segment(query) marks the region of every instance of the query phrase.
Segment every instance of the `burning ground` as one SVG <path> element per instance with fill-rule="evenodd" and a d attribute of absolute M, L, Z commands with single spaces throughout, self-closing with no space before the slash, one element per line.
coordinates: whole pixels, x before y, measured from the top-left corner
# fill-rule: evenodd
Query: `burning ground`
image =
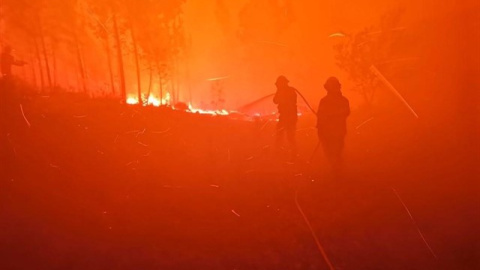
<path fill-rule="evenodd" d="M 334 269 L 473 269 L 479 266 L 476 199 L 476 189 L 472 187 L 471 164 L 461 158 L 467 154 L 458 148 L 461 142 L 444 145 L 450 134 L 440 134 L 433 140 L 430 135 L 432 128 L 405 116 L 391 115 L 375 118 L 367 122 L 356 114 L 350 119 L 346 155 L 348 165 L 341 179 L 332 179 L 320 150 L 308 164 L 317 141 L 313 118 L 307 115 L 300 118 L 297 136 L 300 158 L 291 164 L 281 155 L 273 155 L 272 146 L 275 122 L 266 120 L 242 121 L 223 116 L 191 114 L 163 108 L 120 105 L 113 101 L 85 99 L 74 95 L 53 95 L 49 97 L 34 97 L 22 103 L 24 115 L 19 114 L 14 129 L 8 137 L 8 145 L 15 149 L 15 163 L 4 169 L 13 173 L 8 178 L 2 173 L 0 205 L 0 249 L 2 269 L 329 269 L 321 248 Z M 404 125 L 388 125 L 392 118 L 400 119 Z"/>

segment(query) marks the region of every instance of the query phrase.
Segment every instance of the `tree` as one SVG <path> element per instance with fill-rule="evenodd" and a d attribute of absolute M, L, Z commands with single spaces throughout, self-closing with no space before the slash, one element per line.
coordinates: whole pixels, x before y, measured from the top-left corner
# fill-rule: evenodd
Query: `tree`
<path fill-rule="evenodd" d="M 62 55 L 56 51 L 63 45 L 74 47 L 77 58 L 78 65 L 78 69 L 81 74 L 82 82 L 82 88 L 86 93 L 86 73 L 84 59 L 81 47 L 81 40 L 86 38 L 79 32 L 81 15 L 78 13 L 80 1 L 74 0 L 51 0 L 47 1 L 43 0 L 34 1 L 20 0 L 4 0 L 2 2 L 5 14 L 6 27 L 16 36 L 23 40 L 23 45 L 33 47 L 30 51 L 35 52 L 38 65 L 41 83 L 41 90 L 43 91 L 47 82 L 50 89 L 56 86 L 57 82 L 56 78 L 57 60 L 66 57 Z M 53 75 L 52 72 L 52 62 L 53 64 Z"/>
<path fill-rule="evenodd" d="M 120 92 L 122 100 L 126 100 L 127 91 L 126 76 L 130 71 L 136 74 L 138 101 L 142 104 L 143 90 L 142 71 L 149 69 L 148 96 L 151 91 L 155 73 L 159 75 L 161 90 L 167 78 L 173 81 L 174 71 L 184 48 L 183 27 L 181 16 L 182 6 L 185 0 L 160 1 L 154 0 L 40 0 L 33 1 L 22 0 L 2 0 L 0 7 L 2 25 L 7 30 L 1 30 L 1 41 L 15 41 L 14 47 L 21 47 L 31 54 L 27 59 L 32 59 L 32 81 L 40 80 L 41 90 L 57 87 L 72 88 L 68 81 L 61 85 L 60 80 L 74 73 L 78 79 L 77 89 L 82 89 L 84 93 L 92 94 L 95 89 L 88 89 L 88 79 L 96 67 L 87 68 L 87 58 L 91 57 L 108 64 L 108 74 L 97 69 L 97 72 L 109 77 L 111 94 L 115 94 L 115 84 L 114 67 L 118 68 Z M 124 64 L 129 60 L 131 56 L 135 64 L 135 70 L 127 70 Z M 63 76 L 56 76 L 61 71 Z M 97 45 L 102 47 L 99 51 Z"/>
<path fill-rule="evenodd" d="M 166 74 L 175 74 L 176 65 L 185 43 L 183 32 L 183 25 L 180 17 L 182 6 L 185 0 L 167 1 L 142 0 L 135 2 L 135 7 L 129 6 L 127 15 L 129 28 L 131 32 L 132 43 L 137 73 L 137 80 L 139 101 L 141 101 L 142 92 L 141 87 L 141 71 L 142 69 L 141 60 L 146 61 L 146 67 L 150 72 L 149 86 L 151 85 L 153 70 L 155 68 L 158 74 L 160 83 L 161 98 L 163 98 L 163 82 Z M 147 101 L 150 94 L 150 86 L 147 95 Z M 174 101 L 178 94 L 174 92 Z M 169 76 L 171 80 L 174 80 L 173 76 Z"/>
<path fill-rule="evenodd" d="M 42 53 L 39 46 L 38 39 L 40 35 L 39 30 L 40 26 L 38 20 L 38 15 L 44 4 L 43 1 L 37 1 L 34 3 L 30 3 L 26 0 L 3 0 L 1 4 L 1 14 L 5 24 L 5 33 L 1 33 L 9 39 L 16 38 L 18 40 L 25 40 L 27 45 L 29 43 L 34 46 L 34 50 L 29 50 L 35 52 L 35 58 L 38 64 L 41 81 L 41 90 L 43 91 L 45 87 L 44 78 L 45 72 L 42 63 Z M 15 44 L 15 48 L 19 46 L 19 44 Z"/>
<path fill-rule="evenodd" d="M 95 36 L 100 39 L 104 41 L 104 46 L 107 57 L 108 68 L 109 72 L 110 84 L 111 95 L 114 96 L 116 95 L 115 87 L 114 72 L 113 72 L 111 40 L 112 32 L 110 27 L 113 17 L 110 6 L 106 1 L 96 0 L 88 0 L 86 9 L 90 17 L 94 21 L 90 22 L 90 26 L 93 30 Z"/>
<path fill-rule="evenodd" d="M 381 82 L 371 70 L 372 65 L 378 66 L 390 62 L 394 59 L 400 57 L 404 53 L 399 45 L 401 40 L 404 28 L 400 27 L 401 18 L 403 11 L 399 9 L 387 13 L 381 20 L 380 25 L 366 27 L 362 31 L 352 34 L 340 34 L 342 40 L 337 44 L 333 46 L 336 53 L 335 57 L 337 61 L 337 65 L 346 72 L 355 84 L 354 90 L 360 93 L 363 97 L 366 105 L 371 108 L 375 95 L 376 90 Z"/>

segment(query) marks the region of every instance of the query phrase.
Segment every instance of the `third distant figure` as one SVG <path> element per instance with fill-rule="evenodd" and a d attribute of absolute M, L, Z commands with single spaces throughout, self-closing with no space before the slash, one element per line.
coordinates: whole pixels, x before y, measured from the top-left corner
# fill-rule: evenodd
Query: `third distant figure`
<path fill-rule="evenodd" d="M 317 120 L 318 136 L 324 150 L 324 152 L 334 171 L 338 171 L 341 167 L 342 163 L 342 154 L 344 146 L 344 140 L 346 133 L 346 120 L 350 113 L 350 108 L 348 99 L 342 95 L 340 81 L 335 77 L 329 77 L 323 87 L 327 90 L 327 94 L 320 102 L 317 113 Z"/>
<path fill-rule="evenodd" d="M 1 75 L 0 77 L 10 78 L 12 76 L 12 72 L 11 69 L 13 65 L 18 66 L 22 66 L 26 64 L 26 62 L 22 61 L 16 60 L 12 54 L 12 49 L 9 45 L 5 46 L 1 54 L 0 55 L 0 67 Z"/>

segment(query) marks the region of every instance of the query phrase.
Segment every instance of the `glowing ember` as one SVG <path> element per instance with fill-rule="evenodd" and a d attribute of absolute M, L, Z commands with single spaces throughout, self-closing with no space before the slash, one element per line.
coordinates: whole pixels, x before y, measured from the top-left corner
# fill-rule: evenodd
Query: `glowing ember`
<path fill-rule="evenodd" d="M 193 107 L 191 103 L 189 103 L 187 112 L 203 114 L 218 115 L 229 115 L 229 113 L 228 111 L 223 109 L 221 110 L 206 110 L 195 108 Z"/>
<path fill-rule="evenodd" d="M 328 36 L 330 37 L 345 37 L 345 34 L 340 32 L 336 32 L 338 33 L 334 33 L 330 35 Z"/>
<path fill-rule="evenodd" d="M 25 115 L 22 104 L 20 104 L 20 109 L 23 117 L 28 127 L 30 128 L 31 126 L 30 122 L 28 120 Z"/>
<path fill-rule="evenodd" d="M 229 78 L 229 76 L 225 76 L 221 77 L 211 78 L 207 79 L 207 81 L 214 81 L 223 80 Z"/>

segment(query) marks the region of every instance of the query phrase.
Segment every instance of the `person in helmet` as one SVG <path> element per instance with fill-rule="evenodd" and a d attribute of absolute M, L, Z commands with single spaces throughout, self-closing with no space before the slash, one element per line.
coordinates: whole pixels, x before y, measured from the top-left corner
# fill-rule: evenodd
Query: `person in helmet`
<path fill-rule="evenodd" d="M 0 56 L 0 69 L 1 75 L 0 77 L 4 77 L 8 78 L 12 76 L 12 68 L 11 70 L 12 65 L 21 66 L 25 65 L 26 64 L 24 61 L 20 61 L 16 60 L 12 54 L 12 49 L 9 45 L 5 46 Z"/>
<path fill-rule="evenodd" d="M 16 60 L 12 54 L 12 48 L 7 45 L 3 49 L 0 55 L 0 114 L 1 118 L 3 118 L 3 122 L 9 121 L 9 116 L 5 116 L 7 112 L 12 110 L 12 108 L 16 108 L 19 104 L 17 104 L 19 94 L 15 86 L 15 82 L 12 75 L 12 65 L 21 66 L 25 65 L 27 62 Z M 0 122 L 2 121 L 0 118 Z M 2 124 L 0 123 L 0 127 Z"/>
<path fill-rule="evenodd" d="M 15 157 L 15 151 L 9 141 L 9 134 L 13 132 L 20 118 L 20 105 L 17 98 L 17 93 L 14 82 L 12 79 L 12 74 L 11 69 L 12 65 L 22 66 L 26 62 L 15 60 L 12 54 L 12 48 L 9 46 L 5 46 L 0 55 L 0 175 L 9 177 L 13 177 L 13 173 L 16 168 L 18 168 Z"/>
<path fill-rule="evenodd" d="M 277 125 L 276 138 L 276 145 L 277 149 L 281 146 L 283 139 L 286 135 L 289 145 L 289 149 L 293 158 L 296 154 L 296 146 L 295 137 L 297 118 L 297 96 L 296 89 L 288 85 L 289 81 L 284 75 L 278 77 L 275 84 L 277 89 L 273 99 L 274 104 L 277 104 L 279 116 Z"/>
<path fill-rule="evenodd" d="M 335 77 L 329 77 L 323 86 L 327 90 L 327 95 L 321 99 L 317 112 L 317 122 L 318 136 L 324 150 L 325 155 L 335 171 L 336 170 L 340 169 L 342 162 L 342 154 L 344 146 L 344 139 L 347 131 L 346 124 L 346 120 L 350 113 L 350 108 L 348 99 L 342 95 L 340 81 Z"/>

